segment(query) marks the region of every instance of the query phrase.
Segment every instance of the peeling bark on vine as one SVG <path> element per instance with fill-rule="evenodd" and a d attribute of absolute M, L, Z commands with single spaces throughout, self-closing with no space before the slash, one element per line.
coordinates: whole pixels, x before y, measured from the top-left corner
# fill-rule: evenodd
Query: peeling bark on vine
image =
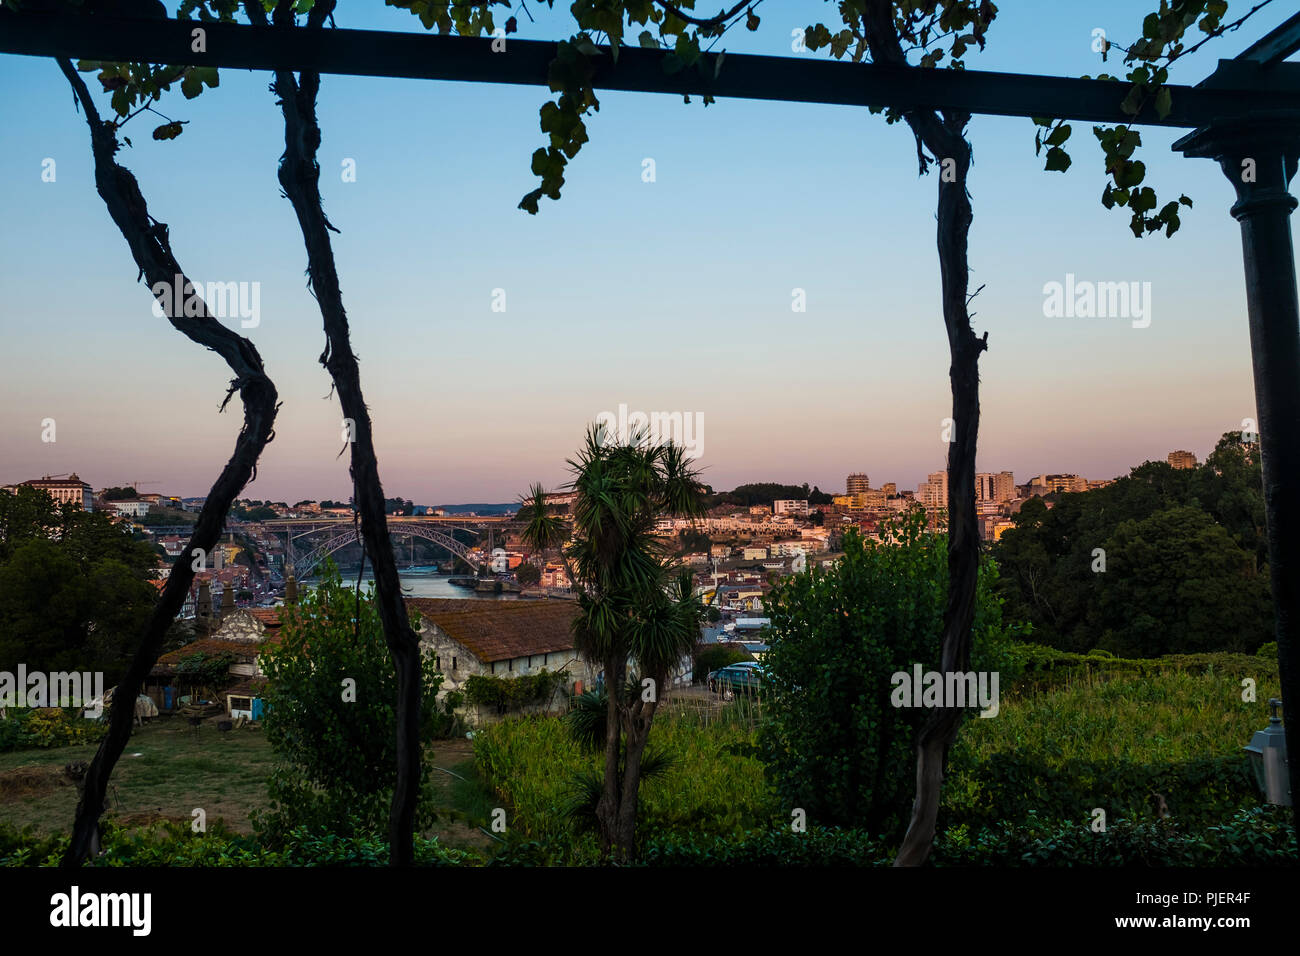
<path fill-rule="evenodd" d="M 117 686 L 109 716 L 109 728 L 86 773 L 69 846 L 62 860 L 63 866 L 77 866 L 99 851 L 99 825 L 109 778 L 130 736 L 135 700 L 159 656 L 166 632 L 180 611 L 195 576 L 193 562 L 197 551 L 208 555 L 219 541 L 231 504 L 255 476 L 260 454 L 273 437 L 273 426 L 278 407 L 276 391 L 252 342 L 230 330 L 210 315 L 204 303 L 198 316 L 185 316 L 180 296 L 158 296 L 172 326 L 195 342 L 220 354 L 235 375 L 221 406 L 222 410 L 237 391 L 244 408 L 243 423 L 232 455 L 210 490 L 186 550 L 175 562 L 127 672 Z M 151 217 L 135 176 L 116 162 L 117 140 L 114 128 L 101 120 L 86 85 L 69 60 L 60 58 L 57 62 L 81 106 L 90 129 L 97 190 L 128 245 L 141 274 L 152 289 L 161 282 L 170 287 L 179 280 L 183 292 L 201 302 L 171 251 L 166 226 Z"/>
<path fill-rule="evenodd" d="M 365 549 L 374 568 L 382 626 L 396 672 L 397 774 L 390 817 L 390 864 L 405 867 L 414 863 L 413 842 L 422 757 L 420 726 L 422 699 L 419 638 L 410 625 L 402 594 L 387 523 L 370 418 L 361 387 L 358 362 L 350 344 L 350 334 L 329 233 L 336 230 L 325 216 L 320 192 L 317 153 L 322 137 L 315 110 L 321 75 L 304 70 L 295 81 L 292 71 L 276 71 L 273 87 L 285 121 L 285 151 L 279 165 L 278 178 L 297 215 L 308 257 L 309 286 L 319 305 L 328 343 L 319 361 L 329 371 L 344 414 L 353 423 L 350 470 Z M 333 0 L 318 0 L 308 15 L 305 29 L 321 29 L 335 6 Z M 275 27 L 294 30 L 293 3 L 280 2 L 272 16 Z M 266 15 L 257 1 L 244 4 L 251 22 L 265 26 Z"/>
<path fill-rule="evenodd" d="M 975 463 L 979 418 L 979 356 L 987 347 L 987 335 L 978 338 L 970 327 L 968 241 L 973 212 L 966 185 L 972 154 L 964 133 L 970 114 L 918 110 L 902 114 L 917 140 L 922 173 L 929 166 L 924 150 L 940 165 L 936 235 L 941 275 L 942 310 L 950 347 L 950 375 L 954 437 L 948 453 L 948 591 L 943 623 L 940 670 L 944 672 L 969 670 L 980 548 L 978 522 L 975 507 Z M 916 795 L 909 824 L 894 866 L 915 866 L 924 864 L 932 848 L 947 757 L 965 714 L 960 708 L 941 707 L 931 710 L 918 735 L 916 745 Z M 906 67 L 906 59 L 893 17 L 891 0 L 870 0 L 864 14 L 864 33 L 874 62 Z"/>

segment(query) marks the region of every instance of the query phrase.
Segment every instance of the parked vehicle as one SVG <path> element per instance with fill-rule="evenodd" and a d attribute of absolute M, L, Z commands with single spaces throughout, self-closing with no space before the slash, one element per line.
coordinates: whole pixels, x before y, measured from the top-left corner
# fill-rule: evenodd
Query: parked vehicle
<path fill-rule="evenodd" d="M 742 662 L 733 664 L 710 673 L 707 678 L 707 685 L 710 691 L 726 695 L 737 693 L 759 693 L 765 675 L 761 665 L 756 662 Z"/>

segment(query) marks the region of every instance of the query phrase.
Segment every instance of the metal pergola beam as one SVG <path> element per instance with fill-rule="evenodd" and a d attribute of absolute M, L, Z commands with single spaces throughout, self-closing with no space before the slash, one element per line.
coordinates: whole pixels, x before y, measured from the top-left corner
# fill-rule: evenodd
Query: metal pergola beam
<path fill-rule="evenodd" d="M 1300 13 L 1297 13 L 1275 29 L 1242 52 L 1236 59 L 1258 62 L 1265 67 L 1273 67 L 1300 48 Z"/>
<path fill-rule="evenodd" d="M 1260 109 L 1300 109 L 1300 64 L 1281 64 L 1268 71 L 1269 84 L 1253 85 L 1251 72 L 1238 81 L 1199 87 L 1170 85 L 1172 111 L 1161 119 L 1150 107 L 1137 119 L 1120 109 L 1129 83 L 985 71 L 886 67 L 814 58 L 729 54 L 715 77 L 715 56 L 705 55 L 703 69 L 664 72 L 665 51 L 622 47 L 615 65 L 605 47 L 593 82 L 597 89 L 845 105 L 948 109 L 976 114 L 1061 118 L 1108 124 L 1125 123 L 1186 128 Z M 0 53 L 96 60 L 256 69 L 310 69 L 321 73 L 505 84 L 547 86 L 548 68 L 557 51 L 555 42 L 508 39 L 506 52 L 492 53 L 490 38 L 343 29 L 306 30 L 194 21 L 125 19 L 100 16 L 60 16 L 0 11 Z M 191 52 L 193 29 L 205 30 L 205 52 Z"/>

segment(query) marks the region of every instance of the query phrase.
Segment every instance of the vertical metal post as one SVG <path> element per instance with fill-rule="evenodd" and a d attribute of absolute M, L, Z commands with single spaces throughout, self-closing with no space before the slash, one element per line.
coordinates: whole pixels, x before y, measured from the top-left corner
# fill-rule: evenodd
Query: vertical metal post
<path fill-rule="evenodd" d="M 1238 194 L 1230 213 L 1240 222 L 1261 452 L 1271 584 L 1275 611 L 1281 682 L 1292 793 L 1296 794 L 1300 767 L 1300 722 L 1290 716 L 1300 712 L 1300 315 L 1290 217 L 1298 202 L 1287 190 L 1300 158 L 1300 112 L 1260 113 L 1245 119 L 1212 123 L 1178 140 L 1172 148 L 1189 156 L 1216 159 Z M 1300 801 L 1294 801 L 1293 810 L 1300 835 Z"/>

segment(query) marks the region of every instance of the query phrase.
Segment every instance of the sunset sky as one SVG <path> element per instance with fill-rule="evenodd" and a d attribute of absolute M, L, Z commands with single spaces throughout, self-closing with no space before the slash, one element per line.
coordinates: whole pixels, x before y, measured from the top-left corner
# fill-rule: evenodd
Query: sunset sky
<path fill-rule="evenodd" d="M 324 76 L 320 96 L 322 187 L 365 388 L 386 492 L 424 503 L 514 500 L 530 481 L 559 485 L 588 421 L 616 409 L 701 413 L 704 479 L 719 489 L 750 481 L 806 482 L 839 491 L 851 470 L 910 489 L 945 463 L 939 422 L 951 413 L 934 235 L 935 175 L 919 178 L 909 133 L 861 109 L 745 101 L 701 105 L 666 96 L 602 93 L 588 143 L 569 167 L 563 198 L 530 217 L 515 206 L 536 181 L 529 169 L 544 89 Z M 1142 130 L 1148 179 L 1165 201 L 1185 192 L 1196 201 L 1175 238 L 1133 239 L 1126 214 L 1101 207 L 1102 157 L 1088 124 L 1075 123 L 1067 174 L 1043 172 L 1030 120 L 975 117 L 968 130 L 974 149 L 971 257 L 976 331 L 987 330 L 979 468 L 1029 477 L 1047 471 L 1108 478 L 1181 447 L 1203 459 L 1220 435 L 1255 414 L 1238 228 L 1228 214 L 1232 189 L 1214 164 L 1169 152 L 1180 131 Z M 152 299 L 94 188 L 87 129 L 54 62 L 2 55 L 0 275 L 4 344 L 0 351 L 0 484 L 74 470 L 97 488 L 140 480 L 142 491 L 203 495 L 229 455 L 240 421 L 237 405 L 218 415 L 230 372 L 152 313 Z M 319 313 L 305 285 L 306 257 L 294 216 L 275 179 L 284 129 L 265 74 L 222 70 L 220 88 L 188 102 L 176 90 L 158 109 L 189 124 L 176 142 L 150 140 L 159 117 L 141 116 L 126 128 L 135 145 L 122 153 L 192 279 L 260 283 L 260 325 L 244 330 L 260 350 L 284 404 L 249 498 L 346 498 L 350 491 L 336 399 L 317 359 L 325 343 Z M 1077 4 L 1005 1 L 973 68 L 1075 76 L 1122 69 L 1091 52 L 1094 27 L 1125 43 L 1137 36 L 1146 4 L 1123 0 Z M 1043 286 L 1077 280 L 1151 283 L 1151 321 L 1045 317 Z M 790 54 L 790 30 L 834 13 L 830 3 L 769 4 L 757 34 L 735 29 L 720 45 L 730 52 Z M 1173 81 L 1193 84 L 1283 19 L 1280 5 L 1178 64 Z M 362 19 L 344 3 L 339 26 L 419 31 L 415 17 L 374 3 Z M 566 37 L 566 15 L 541 11 L 520 19 L 523 39 Z M 806 289 L 807 313 L 791 312 L 792 288 Z M 41 442 L 44 418 L 56 420 L 57 442 Z M 56 182 L 41 182 L 44 159 L 56 160 Z M 644 158 L 655 159 L 656 182 L 641 181 Z M 493 289 L 505 290 L 506 312 L 492 312 Z M 356 182 L 341 181 L 344 160 L 356 160 Z"/>

